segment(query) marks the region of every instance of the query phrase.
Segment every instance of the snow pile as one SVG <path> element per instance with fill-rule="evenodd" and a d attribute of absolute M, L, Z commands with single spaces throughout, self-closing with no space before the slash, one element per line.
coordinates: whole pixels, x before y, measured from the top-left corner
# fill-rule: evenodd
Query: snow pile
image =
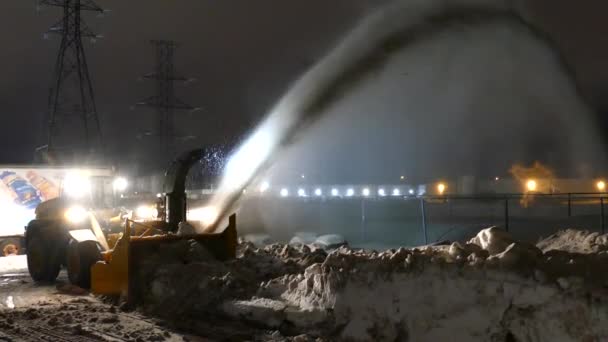
<path fill-rule="evenodd" d="M 254 246 L 259 247 L 264 247 L 264 246 L 273 244 L 275 242 L 269 234 L 248 234 L 244 236 L 243 237 L 243 241 L 252 243 Z"/>
<path fill-rule="evenodd" d="M 608 258 L 572 260 L 571 254 L 562 259 L 553 254 L 544 255 L 534 246 L 515 242 L 504 232 L 493 228 L 480 232 L 473 241 L 482 245 L 470 244 L 409 250 L 403 249 L 370 254 L 342 249 L 330 254 L 322 265 L 314 265 L 306 270 L 303 276 L 286 283 L 288 290 L 281 295 L 285 302 L 304 311 L 317 314 L 331 312 L 334 330 L 325 332 L 346 340 L 406 340 L 425 341 L 448 340 L 489 341 L 521 340 L 532 341 L 563 341 L 602 340 L 608 338 L 606 292 Z"/>
<path fill-rule="evenodd" d="M 289 244 L 294 245 L 308 244 L 312 244 L 317 238 L 318 234 L 314 232 L 297 232 L 294 237 L 290 240 Z"/>
<path fill-rule="evenodd" d="M 249 299 L 256 294 L 261 283 L 288 274 L 301 274 L 310 265 L 323 262 L 327 254 L 322 249 L 315 249 L 305 245 L 293 246 L 275 244 L 260 248 L 249 242 L 241 243 L 238 248 L 238 259 L 223 263 L 216 260 L 200 245 L 196 241 L 192 240 L 173 245 L 148 258 L 135 275 L 139 283 L 151 285 L 143 289 L 140 300 L 145 310 L 168 317 L 177 317 L 199 313 L 209 313 L 227 299 Z"/>
<path fill-rule="evenodd" d="M 26 255 L 11 255 L 13 256 L 0 257 L 0 274 L 9 273 L 16 273 L 27 272 L 27 260 Z"/>
<path fill-rule="evenodd" d="M 577 254 L 552 250 L 544 253 L 536 246 L 516 241 L 507 233 L 496 228 L 490 228 L 482 231 L 468 242 L 442 246 L 426 246 L 414 249 L 391 250 L 379 253 L 341 247 L 328 253 L 307 245 L 292 246 L 272 245 L 259 250 L 249 243 L 239 245 L 239 258 L 222 264 L 203 252 L 190 262 L 183 263 L 198 248 L 192 240 L 180 257 L 171 253 L 160 256 L 164 261 L 153 259 L 142 271 L 151 285 L 142 301 L 145 310 L 176 319 L 211 316 L 278 331 L 285 336 L 294 336 L 306 332 L 310 338 L 321 337 L 333 340 L 363 341 L 400 340 L 431 341 L 439 340 L 496 341 L 522 340 L 531 341 L 591 341 L 608 339 L 608 292 L 608 253 Z"/>
<path fill-rule="evenodd" d="M 592 232 L 581 230 L 568 229 L 566 230 L 560 231 L 540 241 L 537 245 L 543 251 L 557 250 L 575 253 L 589 254 L 590 253 L 598 253 L 604 251 L 608 251 L 608 235 L 602 235 L 597 232 Z"/>

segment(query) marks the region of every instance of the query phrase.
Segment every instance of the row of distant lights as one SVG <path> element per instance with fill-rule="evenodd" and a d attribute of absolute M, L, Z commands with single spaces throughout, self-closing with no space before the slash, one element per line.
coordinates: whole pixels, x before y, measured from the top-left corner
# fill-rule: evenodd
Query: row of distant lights
<path fill-rule="evenodd" d="M 298 197 L 306 197 L 308 196 L 305 189 L 300 188 L 297 192 Z M 367 197 L 371 196 L 371 190 L 368 188 L 364 188 L 361 193 L 362 196 Z M 355 190 L 351 188 L 346 190 L 346 197 L 351 197 L 355 196 Z M 289 197 L 289 189 L 283 188 L 280 192 L 281 197 Z M 331 197 L 339 197 L 340 193 L 338 189 L 335 188 L 331 190 Z M 321 188 L 317 188 L 314 192 L 315 196 L 319 197 L 323 196 L 323 192 Z M 387 196 L 386 189 L 378 189 L 378 195 L 382 197 Z M 396 188 L 392 192 L 392 196 L 401 196 L 402 194 L 400 190 Z M 409 195 L 414 195 L 415 191 L 413 189 L 409 189 Z"/>
<path fill-rule="evenodd" d="M 270 187 L 269 183 L 265 182 L 260 186 L 260 192 L 263 193 L 267 192 Z M 306 190 L 300 187 L 297 192 L 297 197 L 308 197 Z M 355 196 L 356 192 L 353 188 L 346 189 L 345 197 L 351 197 Z M 361 190 L 361 195 L 365 197 L 369 197 L 371 195 L 371 191 L 368 187 Z M 289 190 L 286 188 L 282 188 L 279 193 L 281 197 L 289 197 Z M 337 188 L 333 188 L 330 193 L 332 197 L 340 197 L 340 192 Z M 320 187 L 314 190 L 314 196 L 320 197 L 323 196 L 323 191 Z M 391 192 L 392 196 L 401 196 L 402 194 L 401 189 L 395 188 Z M 380 188 L 377 193 L 379 196 L 383 197 L 388 195 L 386 189 Z M 410 195 L 414 195 L 415 193 L 414 189 L 410 189 L 409 192 Z"/>

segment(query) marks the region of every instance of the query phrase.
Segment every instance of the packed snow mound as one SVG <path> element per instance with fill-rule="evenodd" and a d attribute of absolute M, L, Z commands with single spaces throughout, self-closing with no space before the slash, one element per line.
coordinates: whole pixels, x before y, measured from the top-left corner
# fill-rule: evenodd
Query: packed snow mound
<path fill-rule="evenodd" d="M 310 244 L 314 243 L 317 238 L 318 234 L 317 234 L 313 232 L 296 232 L 295 236 L 290 240 L 289 244 Z"/>
<path fill-rule="evenodd" d="M 514 242 L 513 238 L 505 231 L 499 228 L 495 227 L 490 227 L 479 232 L 474 238 L 469 241 L 469 243 L 478 245 L 483 249 L 488 251 L 491 254 L 497 254 L 507 249 L 508 246 Z"/>
<path fill-rule="evenodd" d="M 0 274 L 7 273 L 14 273 L 27 272 L 27 262 L 26 255 L 11 255 L 13 256 L 0 257 Z"/>
<path fill-rule="evenodd" d="M 274 244 L 260 248 L 248 241 L 238 245 L 238 259 L 223 263 L 217 260 L 193 239 L 159 250 L 158 254 L 149 256 L 134 276 L 138 278 L 137 283 L 150 284 L 140 295 L 144 310 L 168 317 L 178 317 L 196 312 L 206 312 L 219 306 L 226 298 L 235 299 L 248 299 L 255 295 L 261 282 L 291 274 L 303 273 L 306 268 L 313 264 L 324 262 L 327 253 L 320 249 L 312 249 L 306 245 L 294 246 Z"/>
<path fill-rule="evenodd" d="M 544 253 L 534 246 L 514 240 L 508 233 L 494 227 L 482 231 L 468 243 L 455 242 L 446 246 L 424 246 L 419 248 L 390 250 L 379 253 L 341 247 L 329 253 L 313 246 L 303 245 L 296 246 L 275 244 L 258 249 L 251 243 L 240 243 L 236 260 L 225 262 L 216 261 L 194 241 L 184 242 L 183 246 L 165 250 L 151 257 L 136 274 L 143 283 L 151 284 L 145 290 L 139 305 L 146 311 L 175 320 L 189 319 L 196 321 L 197 317 L 222 317 L 237 322 L 280 332 L 281 336 L 295 336 L 306 333 L 310 341 L 318 337 L 336 341 L 379 341 L 392 340 L 432 341 L 441 340 L 476 341 L 555 341 L 608 340 L 608 253 L 575 254 L 563 251 L 550 250 Z"/>
<path fill-rule="evenodd" d="M 269 234 L 265 234 L 259 233 L 261 234 L 248 234 L 243 237 L 244 242 L 249 242 L 253 244 L 258 247 L 262 247 L 268 245 L 270 245 L 275 242 Z"/>
<path fill-rule="evenodd" d="M 314 245 L 320 248 L 330 249 L 332 248 L 336 248 L 347 245 L 347 243 L 344 237 L 340 235 L 334 234 L 327 234 L 329 235 L 324 235 L 320 236 L 314 241 L 313 245 Z"/>
<path fill-rule="evenodd" d="M 567 251 L 565 252 L 586 254 L 593 253 L 598 253 L 604 251 L 608 251 L 608 234 L 601 235 L 601 233 L 582 230 L 567 229 L 558 232 L 538 242 L 536 246 L 544 252 L 552 250 Z"/>

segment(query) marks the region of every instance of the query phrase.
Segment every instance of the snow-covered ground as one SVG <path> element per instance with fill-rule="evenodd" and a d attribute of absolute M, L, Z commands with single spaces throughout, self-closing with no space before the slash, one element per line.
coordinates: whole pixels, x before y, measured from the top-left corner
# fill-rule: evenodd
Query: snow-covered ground
<path fill-rule="evenodd" d="M 239 244 L 239 259 L 226 263 L 217 262 L 195 242 L 174 246 L 177 250 L 166 250 L 161 255 L 151 256 L 138 275 L 140 281 L 151 284 L 142 294 L 140 300 L 143 310 L 172 320 L 195 316 L 227 316 L 239 322 L 276 331 L 281 337 L 307 333 L 307 338 L 325 338 L 331 340 L 360 341 L 410 340 L 419 341 L 453 340 L 464 341 L 596 341 L 608 339 L 608 294 L 605 289 L 608 279 L 608 253 L 575 254 L 550 248 L 543 251 L 534 245 L 514 240 L 509 234 L 497 228 L 490 228 L 482 231 L 469 241 L 445 246 L 432 246 L 376 252 L 340 248 L 328 253 L 311 245 L 273 245 L 257 248 L 251 243 Z M 591 233 L 572 233 L 564 241 L 577 245 L 592 241 L 604 241 Z"/>
<path fill-rule="evenodd" d="M 11 273 L 18 273 L 27 272 L 27 259 L 25 255 L 15 255 L 17 256 L 0 257 L 0 274 Z"/>
<path fill-rule="evenodd" d="M 272 341 L 383 341 L 392 340 L 433 341 L 442 340 L 475 341 L 608 341 L 608 237 L 587 231 L 564 230 L 535 244 L 519 241 L 497 227 L 481 231 L 471 240 L 444 246 L 431 246 L 375 252 L 343 247 L 328 251 L 316 247 L 314 243 L 287 245 L 275 244 L 259 248 L 248 242 L 239 243 L 237 260 L 220 263 L 195 241 L 184 241 L 150 257 L 134 277 L 147 285 L 139 295 L 139 310 L 162 319 L 168 330 L 136 313 L 124 313 L 88 294 L 77 294 L 67 285 L 64 272 L 57 286 L 42 287 L 32 283 L 27 274 L 25 256 L 0 258 L 0 326 L 11 334 L 23 329 L 37 327 L 41 333 L 55 331 L 57 320 L 69 320 L 60 334 L 120 337 L 142 336 L 138 329 L 148 327 L 150 335 L 159 340 L 181 340 L 183 330 L 200 336 Z M 122 326 L 118 334 L 107 326 L 117 322 Z"/>

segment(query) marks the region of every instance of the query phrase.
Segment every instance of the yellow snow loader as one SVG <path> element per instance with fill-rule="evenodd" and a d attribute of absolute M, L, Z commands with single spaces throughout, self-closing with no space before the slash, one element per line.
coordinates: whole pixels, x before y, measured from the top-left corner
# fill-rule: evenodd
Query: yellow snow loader
<path fill-rule="evenodd" d="M 73 206 L 61 205 L 53 210 L 57 214 L 42 220 L 38 220 L 26 230 L 26 239 L 41 242 L 27 247 L 28 262 L 31 258 L 35 262 L 27 267 L 35 281 L 53 281 L 57 276 L 61 264 L 66 265 L 69 279 L 74 284 L 84 288 L 90 288 L 93 293 L 107 295 L 126 295 L 130 297 L 147 284 L 134 284 L 133 273 L 148 256 L 165 247 L 188 240 L 194 240 L 200 243 L 218 260 L 227 260 L 236 257 L 237 235 L 235 214 L 229 218 L 227 227 L 219 233 L 178 233 L 179 224 L 188 222 L 187 212 L 186 178 L 191 167 L 205 155 L 205 149 L 198 149 L 186 153 L 175 160 L 165 174 L 165 189 L 156 206 L 156 219 L 137 220 L 132 218 L 125 219 L 122 234 L 106 234 L 92 214 L 80 211 L 74 212 Z M 74 220 L 83 216 L 88 219 Z"/>

